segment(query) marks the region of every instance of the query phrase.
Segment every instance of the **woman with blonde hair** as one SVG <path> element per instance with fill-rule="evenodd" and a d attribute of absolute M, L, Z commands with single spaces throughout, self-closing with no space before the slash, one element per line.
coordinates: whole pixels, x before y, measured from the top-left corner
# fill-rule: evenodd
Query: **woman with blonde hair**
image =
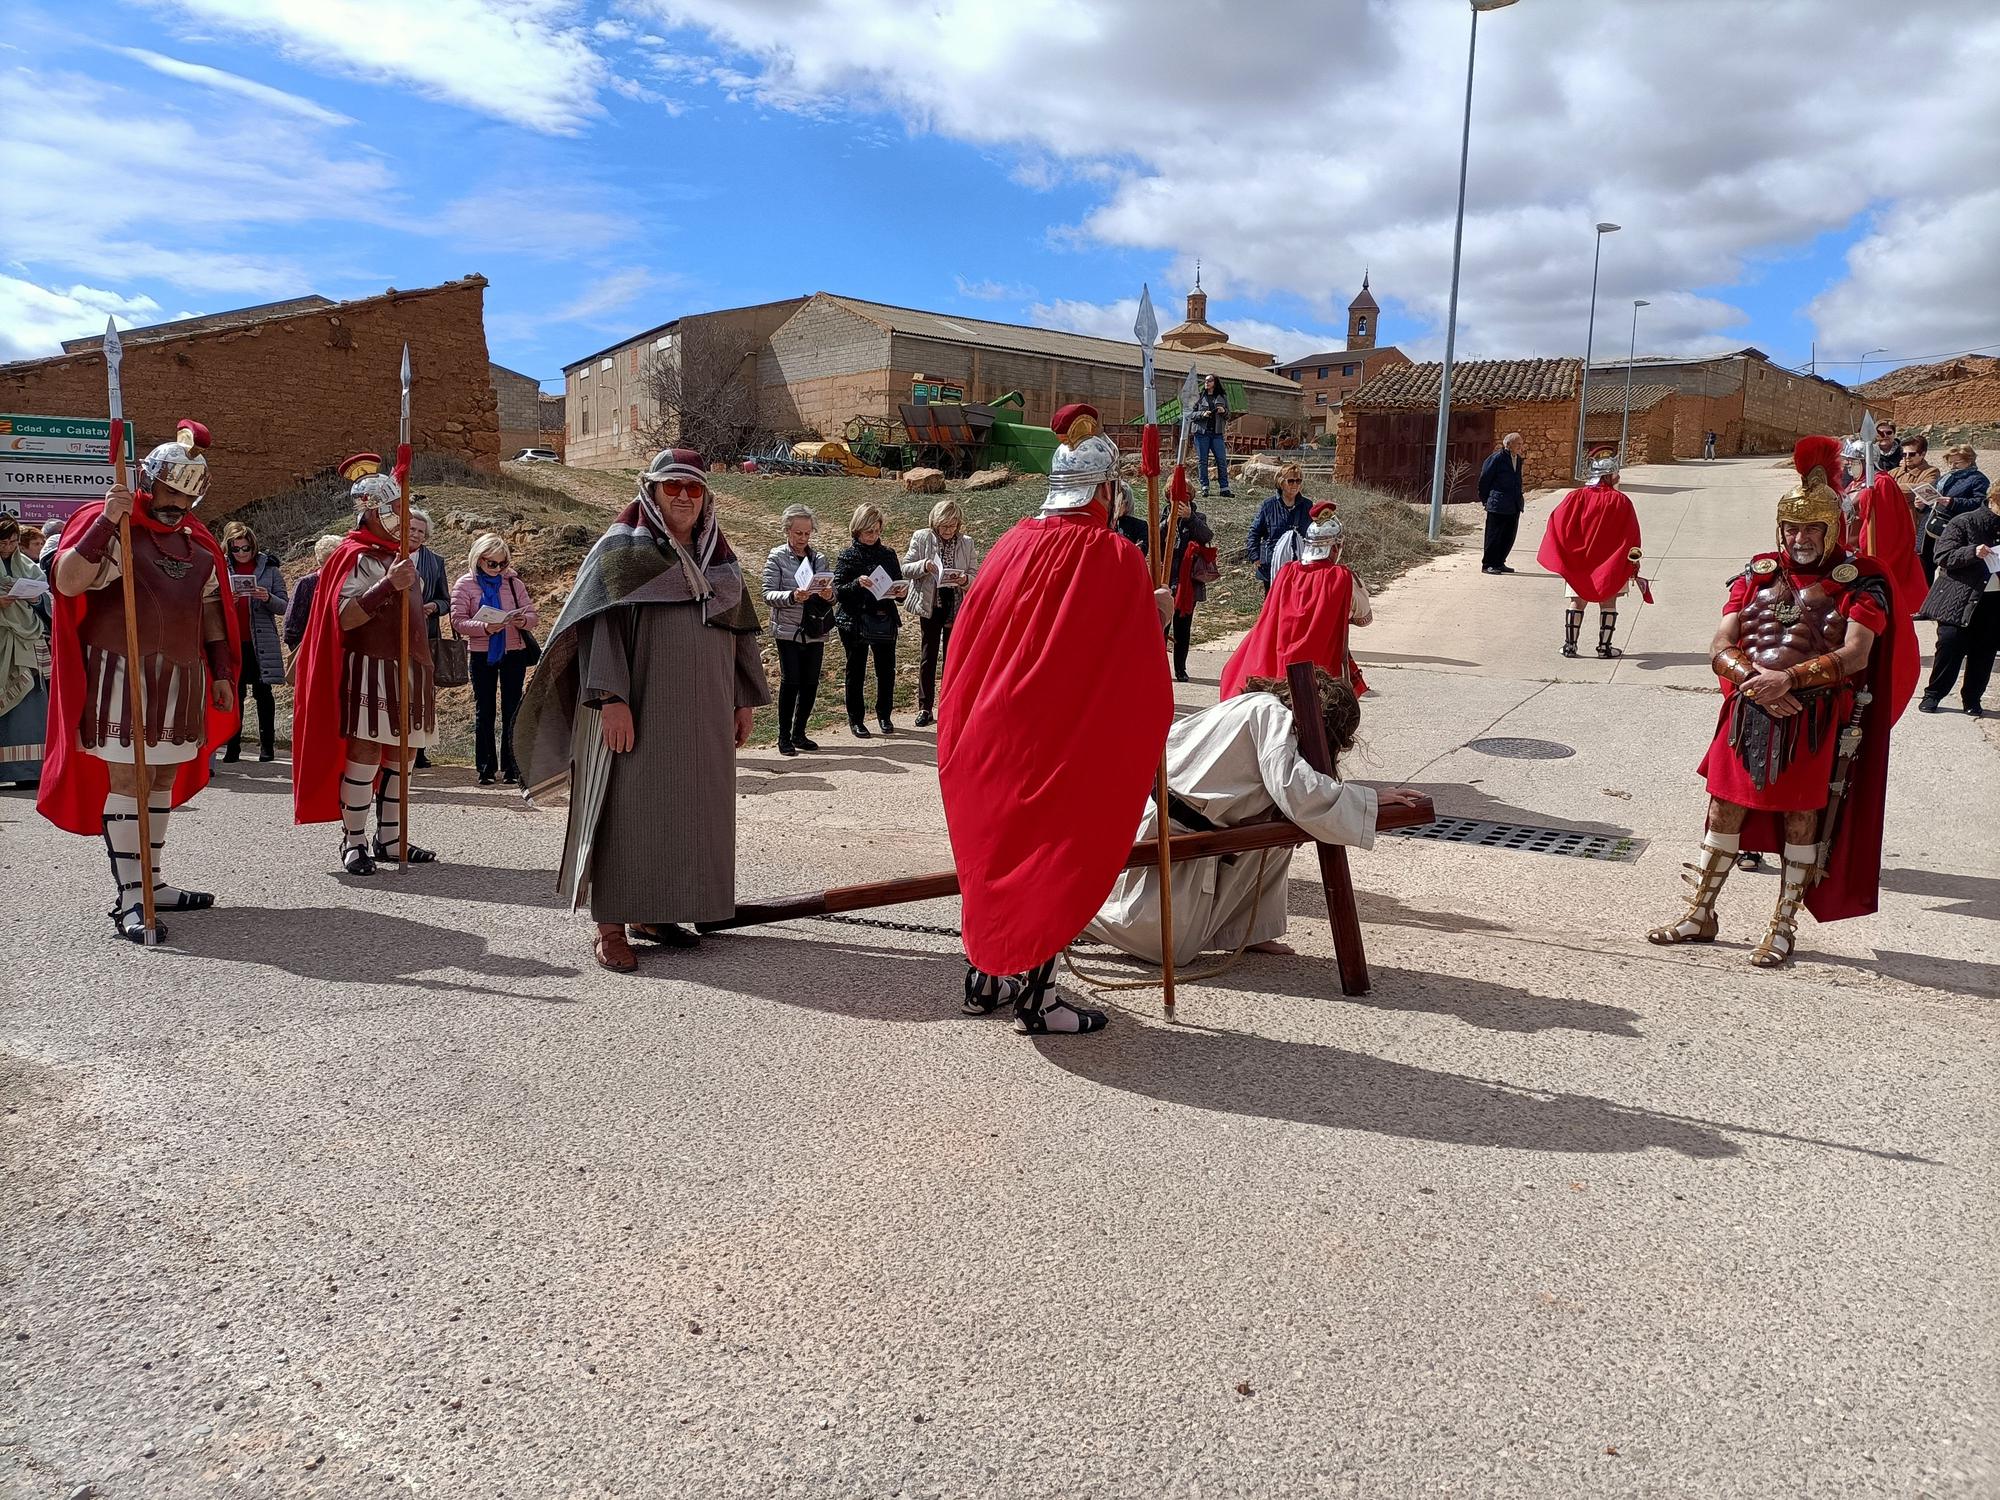
<path fill-rule="evenodd" d="M 796 503 L 785 510 L 782 519 L 786 540 L 769 550 L 760 583 L 771 614 L 771 629 L 779 661 L 778 750 L 787 757 L 820 748 L 807 732 L 821 677 L 825 642 L 832 628 L 833 608 L 832 572 L 824 556 L 812 546 L 817 517 L 809 507 Z"/>
<path fill-rule="evenodd" d="M 285 680 L 280 628 L 287 606 L 287 590 L 276 556 L 260 550 L 253 529 L 239 520 L 225 524 L 220 536 L 230 576 L 224 581 L 234 598 L 241 642 L 241 672 L 238 682 L 239 716 L 244 695 L 255 696 L 259 731 L 259 760 L 266 763 L 275 759 L 274 736 L 275 702 L 273 687 Z M 227 763 L 240 760 L 242 733 L 240 719 L 237 734 L 228 741 L 222 759 Z"/>
<path fill-rule="evenodd" d="M 1937 544 L 1949 522 L 1959 516 L 1976 510 L 1986 502 L 1990 479 L 1977 467 L 1977 451 L 1969 444 L 1960 442 L 1943 449 L 1945 472 L 1934 482 L 1937 499 L 1924 508 L 1918 551 L 1927 586 L 1935 582 L 1938 569 L 1936 558 Z"/>
<path fill-rule="evenodd" d="M 978 549 L 965 531 L 962 513 L 956 501 L 946 497 L 931 509 L 928 526 L 914 533 L 902 559 L 904 575 L 911 583 L 906 607 L 919 620 L 921 645 L 916 726 L 922 728 L 935 724 L 936 681 L 942 669 L 957 608 L 978 564 Z"/>
<path fill-rule="evenodd" d="M 863 686 L 869 660 L 873 659 L 876 684 L 875 707 L 878 726 L 885 735 L 896 732 L 892 720 L 895 656 L 899 622 L 897 603 L 909 590 L 896 552 L 881 541 L 885 520 L 878 507 L 866 501 L 855 509 L 850 524 L 851 544 L 838 555 L 833 581 L 837 603 L 835 619 L 846 655 L 845 699 L 851 733 L 858 738 L 871 737 L 863 719 Z"/>
<path fill-rule="evenodd" d="M 534 658 L 532 631 L 540 623 L 532 599 L 511 563 L 511 548 L 501 535 L 486 532 L 473 543 L 467 559 L 467 572 L 457 580 L 451 595 L 451 617 L 454 633 L 467 642 L 470 672 L 475 701 L 475 758 L 479 784 L 493 784 L 497 770 L 512 785 L 522 780 L 514 749 L 513 732 L 528 668 Z M 499 706 L 498 751 L 495 746 L 495 698 Z"/>

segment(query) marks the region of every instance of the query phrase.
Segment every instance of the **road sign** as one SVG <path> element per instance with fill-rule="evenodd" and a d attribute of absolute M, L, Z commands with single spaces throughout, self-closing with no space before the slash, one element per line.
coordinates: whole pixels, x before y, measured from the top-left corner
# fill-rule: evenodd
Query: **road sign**
<path fill-rule="evenodd" d="M 0 414 L 0 457 L 35 455 L 77 461 L 109 463 L 109 423 L 107 419 L 52 417 L 34 415 Z M 135 443 L 129 424 L 124 432 L 127 463 L 135 461 Z"/>
<path fill-rule="evenodd" d="M 72 461 L 46 456 L 21 457 L 0 453 L 0 498 L 17 499 L 84 501 L 99 499 L 114 481 L 115 471 L 109 461 Z"/>

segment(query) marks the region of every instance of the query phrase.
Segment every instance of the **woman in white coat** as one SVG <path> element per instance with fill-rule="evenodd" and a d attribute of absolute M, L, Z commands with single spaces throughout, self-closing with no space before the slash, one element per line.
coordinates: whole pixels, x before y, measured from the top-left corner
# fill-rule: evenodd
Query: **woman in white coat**
<path fill-rule="evenodd" d="M 963 516 L 956 502 L 947 497 L 932 508 L 928 527 L 915 531 L 902 561 L 903 576 L 911 585 L 905 606 L 919 620 L 921 643 L 916 727 L 927 727 L 935 723 L 936 684 L 943 665 L 956 612 L 978 565 L 978 550 L 964 529 Z"/>

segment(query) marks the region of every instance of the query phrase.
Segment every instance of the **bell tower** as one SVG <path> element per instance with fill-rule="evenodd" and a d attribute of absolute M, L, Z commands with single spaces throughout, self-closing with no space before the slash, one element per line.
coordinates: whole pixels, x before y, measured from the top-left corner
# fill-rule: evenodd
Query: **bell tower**
<path fill-rule="evenodd" d="M 1363 286 L 1358 295 L 1350 302 L 1348 310 L 1347 350 L 1368 350 L 1376 347 L 1379 306 L 1369 290 L 1369 273 L 1364 269 Z"/>
<path fill-rule="evenodd" d="M 1207 294 L 1201 289 L 1201 279 L 1200 263 L 1197 259 L 1194 288 L 1186 296 L 1186 322 L 1193 324 L 1206 324 Z"/>

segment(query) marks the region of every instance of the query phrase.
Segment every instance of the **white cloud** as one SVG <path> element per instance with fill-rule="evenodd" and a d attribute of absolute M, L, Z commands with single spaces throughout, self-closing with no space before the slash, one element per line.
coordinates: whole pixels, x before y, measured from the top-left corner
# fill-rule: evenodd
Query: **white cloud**
<path fill-rule="evenodd" d="M 115 314 L 126 327 L 172 320 L 153 298 L 80 285 L 64 288 L 44 286 L 16 276 L 0 273 L 0 361 L 31 358 L 59 352 L 62 340 L 102 332 L 107 316 Z M 194 312 L 178 312 L 171 318 L 192 317 Z"/>
<path fill-rule="evenodd" d="M 2000 344 L 2000 296 L 1995 293 L 1994 255 L 2000 235 L 2000 187 L 1956 197 L 1903 203 L 1896 212 L 1881 215 L 1847 254 L 1848 279 L 1815 299 L 1810 310 L 1821 337 L 1821 361 L 1856 360 L 1874 348 L 1887 348 L 1891 355 L 1939 354 Z"/>
<path fill-rule="evenodd" d="M 261 0 L 153 0 L 192 19 L 268 43 L 298 64 L 378 82 L 407 85 L 465 108 L 547 133 L 575 133 L 601 112 L 595 96 L 606 71 L 571 0 Z"/>
<path fill-rule="evenodd" d="M 989 279 L 969 280 L 962 275 L 954 275 L 954 281 L 959 295 L 968 299 L 984 301 L 1026 300 L 1035 296 L 1033 288 Z"/>
<path fill-rule="evenodd" d="M 354 125 L 353 119 L 300 96 L 207 65 L 189 62 L 138 48 L 115 47 L 110 49 L 163 75 L 239 96 L 326 126 Z"/>
<path fill-rule="evenodd" d="M 1871 203 L 1886 204 L 1883 224 L 1855 251 L 1850 282 L 1813 305 L 1829 337 L 1848 338 L 1869 305 L 1948 293 L 1961 305 L 1936 317 L 1982 322 L 1998 299 L 1964 296 L 1988 274 L 1997 212 L 1977 191 L 1949 217 L 1968 232 L 1924 241 L 1916 217 L 1939 212 L 2000 137 L 2000 94 L 1976 86 L 1928 97 L 1941 75 L 1979 80 L 2000 74 L 2000 9 L 1947 0 L 1776 0 L 1604 5 L 1595 0 L 1543 0 L 1493 13 L 1481 23 L 1459 345 L 1492 355 L 1581 352 L 1595 220 L 1609 216 L 1627 227 L 1606 240 L 1600 296 L 1613 307 L 1647 296 L 1659 304 L 1654 347 L 1741 344 L 1741 311 L 1692 292 L 1756 275 L 1762 257 L 1844 228 Z M 1151 0 L 1102 0 L 1081 11 L 1065 0 L 911 8 L 904 0 L 639 0 L 631 7 L 704 32 L 731 58 L 729 86 L 739 98 L 892 110 L 914 128 L 1020 153 L 1015 180 L 1041 187 L 1061 174 L 1103 183 L 1103 198 L 1075 229 L 1083 243 L 1203 260 L 1238 295 L 1292 294 L 1337 325 L 1366 263 L 1383 304 L 1439 329 L 1447 298 L 1468 14 L 1462 2 L 1327 5 L 1321 0 L 1265 0 L 1256 25 L 1302 65 L 1278 66 L 1219 3 L 1165 25 Z M 1865 33 L 1869 77 L 1919 81 L 1919 91 L 1847 87 L 1829 38 Z"/>
<path fill-rule="evenodd" d="M 629 330 L 630 319 L 613 319 L 612 315 L 622 313 L 644 293 L 668 290 L 680 284 L 680 277 L 659 275 L 644 267 L 625 267 L 597 276 L 566 304 L 529 310 L 509 308 L 505 295 L 496 293 L 486 319 L 490 338 L 512 342 L 532 341 L 542 330 L 568 325 Z"/>

